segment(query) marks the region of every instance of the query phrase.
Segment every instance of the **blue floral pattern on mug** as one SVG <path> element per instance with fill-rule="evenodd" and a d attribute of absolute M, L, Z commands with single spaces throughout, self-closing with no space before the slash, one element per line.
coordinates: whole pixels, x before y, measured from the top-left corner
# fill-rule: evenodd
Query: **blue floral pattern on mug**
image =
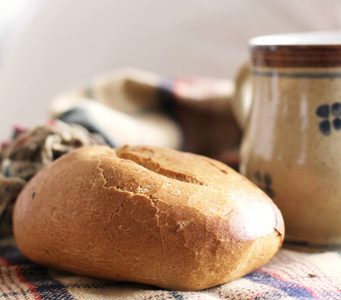
<path fill-rule="evenodd" d="M 321 118 L 323 119 L 323 120 L 319 122 L 319 129 L 323 135 L 328 136 L 331 134 L 332 127 L 336 130 L 341 130 L 341 103 L 337 102 L 336 102 L 331 105 L 325 104 L 318 106 L 316 110 L 316 115 Z M 331 115 L 333 119 L 331 121 L 330 119 Z"/>

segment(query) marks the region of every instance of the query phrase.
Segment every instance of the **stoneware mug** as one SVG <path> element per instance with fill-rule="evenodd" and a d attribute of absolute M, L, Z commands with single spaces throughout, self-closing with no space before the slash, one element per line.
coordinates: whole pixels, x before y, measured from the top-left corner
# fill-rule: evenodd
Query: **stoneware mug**
<path fill-rule="evenodd" d="M 240 155 L 241 160 L 240 171 L 269 195 L 283 213 L 286 227 L 286 244 L 297 249 L 314 250 L 341 249 L 341 31 L 288 34 L 258 37 L 250 40 L 251 62 L 241 68 L 236 80 L 236 96 L 233 104 L 236 117 L 244 131 Z"/>

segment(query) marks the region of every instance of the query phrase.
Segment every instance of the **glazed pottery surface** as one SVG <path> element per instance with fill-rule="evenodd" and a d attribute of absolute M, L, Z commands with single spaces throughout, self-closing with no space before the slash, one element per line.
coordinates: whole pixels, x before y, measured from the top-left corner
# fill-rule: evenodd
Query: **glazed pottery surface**
<path fill-rule="evenodd" d="M 248 117 L 244 122 L 244 135 L 241 148 L 241 162 L 240 171 L 269 195 L 280 209 L 284 217 L 286 228 L 286 245 L 314 249 L 341 249 L 341 32 L 320 33 L 298 34 L 256 38 L 250 41 L 251 57 L 250 75 L 251 73 L 252 105 Z"/>

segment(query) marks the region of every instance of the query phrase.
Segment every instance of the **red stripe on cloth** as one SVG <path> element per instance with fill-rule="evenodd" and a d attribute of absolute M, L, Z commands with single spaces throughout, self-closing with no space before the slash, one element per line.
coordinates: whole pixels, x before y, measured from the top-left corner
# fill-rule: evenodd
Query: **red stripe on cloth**
<path fill-rule="evenodd" d="M 30 283 L 26 281 L 25 280 L 21 272 L 20 267 L 21 266 L 15 266 L 15 270 L 20 282 L 26 285 L 31 292 L 35 299 L 40 300 L 42 299 L 39 294 L 35 286 Z"/>
<path fill-rule="evenodd" d="M 276 273 L 274 272 L 262 269 L 258 270 L 265 273 L 267 273 L 280 280 L 289 283 L 291 283 L 308 291 L 313 297 L 318 298 L 319 298 L 317 294 L 310 288 L 300 283 L 296 283 L 298 282 L 288 280 L 282 277 Z"/>

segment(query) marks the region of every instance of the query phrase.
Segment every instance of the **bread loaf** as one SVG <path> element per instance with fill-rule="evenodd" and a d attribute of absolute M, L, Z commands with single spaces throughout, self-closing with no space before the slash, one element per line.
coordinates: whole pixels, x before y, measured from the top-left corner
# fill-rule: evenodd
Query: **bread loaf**
<path fill-rule="evenodd" d="M 201 156 L 157 147 L 127 146 L 115 150 L 105 146 L 93 146 L 81 148 L 63 156 L 37 174 L 26 186 L 19 196 L 14 211 L 14 233 L 19 248 L 24 255 L 34 262 L 49 267 L 80 274 L 119 281 L 137 282 L 174 290 L 200 290 L 231 281 L 248 273 L 267 263 L 279 249 L 284 237 L 284 227 L 281 213 L 273 203 L 261 190 L 235 171 L 220 162 Z"/>

